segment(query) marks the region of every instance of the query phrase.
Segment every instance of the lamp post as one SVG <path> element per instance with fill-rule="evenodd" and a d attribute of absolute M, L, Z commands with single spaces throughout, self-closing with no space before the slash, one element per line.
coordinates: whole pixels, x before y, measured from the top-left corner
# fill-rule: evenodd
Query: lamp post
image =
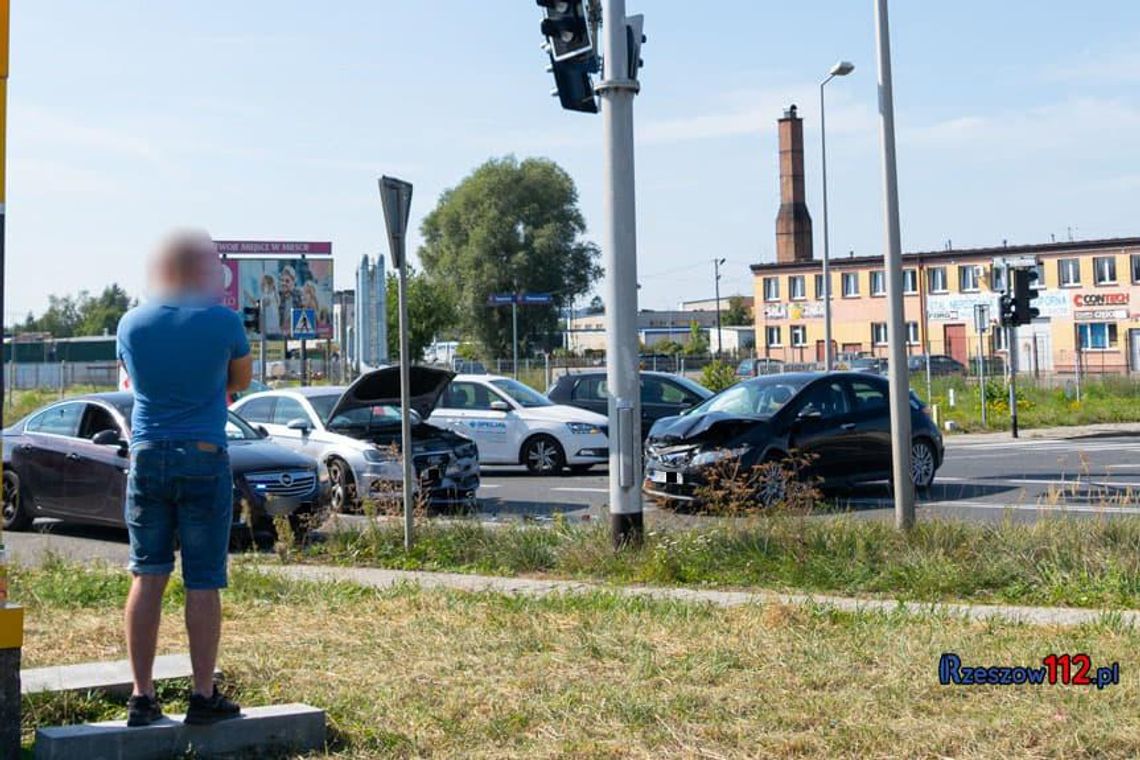
<path fill-rule="evenodd" d="M 854 65 L 847 61 L 839 61 L 830 70 L 828 75 L 820 84 L 820 100 L 822 192 L 823 226 L 823 252 L 822 273 L 823 281 L 825 348 L 825 371 L 832 371 L 834 364 L 834 354 L 832 345 L 831 285 L 830 278 L 827 177 L 825 122 L 825 87 L 833 78 L 850 74 L 854 69 Z"/>
<path fill-rule="evenodd" d="M 722 325 L 721 304 L 719 285 L 721 277 L 719 269 L 727 260 L 724 258 L 714 258 L 714 280 L 716 307 L 717 348 L 716 353 L 718 357 L 721 355 L 723 346 L 721 329 Z"/>

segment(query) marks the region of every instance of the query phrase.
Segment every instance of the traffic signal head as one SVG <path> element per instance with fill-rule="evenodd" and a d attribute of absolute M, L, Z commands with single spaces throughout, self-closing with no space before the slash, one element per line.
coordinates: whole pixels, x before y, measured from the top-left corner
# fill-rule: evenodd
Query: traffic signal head
<path fill-rule="evenodd" d="M 1039 316 L 1039 309 L 1032 306 L 1032 302 L 1037 298 L 1038 292 L 1032 287 L 1039 277 L 1036 269 L 1016 269 L 1013 273 L 1013 324 L 1022 325 L 1029 324 L 1035 318 Z"/>
<path fill-rule="evenodd" d="M 261 331 L 261 306 L 250 306 L 243 308 L 243 324 L 246 329 L 256 333 Z"/>
<path fill-rule="evenodd" d="M 586 0 L 537 0 L 537 4 L 544 8 L 546 16 L 542 22 L 541 29 L 542 33 L 548 40 L 552 57 L 556 62 L 565 60 L 588 53 L 592 55 L 594 51 L 590 31 Z"/>
<path fill-rule="evenodd" d="M 1011 296 L 1002 294 L 999 300 L 1000 322 L 1002 326 L 1010 326 L 1014 324 L 1014 313 L 1013 300 Z"/>
<path fill-rule="evenodd" d="M 547 70 L 554 75 L 556 86 L 551 94 L 559 97 L 563 109 L 591 113 L 597 113 L 599 109 L 593 83 L 592 74 L 596 73 L 598 68 L 597 59 L 592 54 L 579 59 L 556 61 L 551 53 L 551 64 Z"/>

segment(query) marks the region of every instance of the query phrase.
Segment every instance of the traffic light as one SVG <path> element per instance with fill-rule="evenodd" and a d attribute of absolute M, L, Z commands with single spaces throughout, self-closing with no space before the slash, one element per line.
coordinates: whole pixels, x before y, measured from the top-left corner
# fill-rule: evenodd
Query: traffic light
<path fill-rule="evenodd" d="M 1033 319 L 1039 316 L 1039 310 L 1031 305 L 1038 296 L 1037 290 L 1031 286 L 1038 280 L 1038 272 L 1034 269 L 1015 269 L 1013 273 L 1013 305 L 1012 324 L 1021 325 L 1030 324 Z"/>
<path fill-rule="evenodd" d="M 246 330 L 256 333 L 259 333 L 261 329 L 261 307 L 259 306 L 248 306 L 243 308 L 243 324 Z"/>
<path fill-rule="evenodd" d="M 1008 295 L 1002 294 L 999 300 L 1000 322 L 1003 327 L 1008 327 L 1015 324 L 1014 319 L 1014 312 L 1013 299 Z"/>
<path fill-rule="evenodd" d="M 599 110 L 594 88 L 593 77 L 600 69 L 599 60 L 595 50 L 591 32 L 592 25 L 586 0 L 535 0 L 546 11 L 540 30 L 547 40 L 544 46 L 550 56 L 548 71 L 554 75 L 556 87 L 552 94 L 558 95 L 563 109 L 596 114 Z"/>

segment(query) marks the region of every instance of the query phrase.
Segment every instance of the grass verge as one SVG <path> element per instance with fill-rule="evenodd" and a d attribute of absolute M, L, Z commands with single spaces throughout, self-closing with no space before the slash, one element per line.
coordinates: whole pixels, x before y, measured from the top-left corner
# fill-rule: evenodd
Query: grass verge
<path fill-rule="evenodd" d="M 608 582 L 719 587 L 762 587 L 771 589 L 889 596 L 918 601 L 961 601 L 1140 609 L 1140 519 L 1084 520 L 1040 520 L 1033 524 L 979 524 L 956 521 L 922 521 L 907 535 L 885 523 L 842 516 L 825 519 L 792 516 L 762 517 L 691 529 L 661 529 L 648 532 L 643 550 L 614 553 L 604 526 L 580 527 L 557 523 L 555 527 L 500 526 L 485 527 L 475 522 L 427 522 L 418 528 L 415 548 L 405 553 L 401 526 L 389 523 L 330 532 L 327 540 L 285 557 L 291 561 L 504 575 L 541 575 Z"/>
<path fill-rule="evenodd" d="M 247 705 L 301 700 L 327 709 L 332 730 L 329 757 L 613 758 L 708 757 L 1133 757 L 1140 753 L 1140 679 L 1135 668 L 1140 632 L 1105 621 L 1071 630 L 969 621 L 946 617 L 842 613 L 806 606 L 764 605 L 725 609 L 697 604 L 629 599 L 603 593 L 532 598 L 399 588 L 380 591 L 342 584 L 297 583 L 237 567 L 225 600 L 222 667 L 230 689 Z M 122 656 L 120 609 L 127 576 L 119 570 L 50 564 L 43 569 L 17 572 L 13 592 L 29 602 L 26 665 Z M 959 687 L 938 685 L 936 664 L 943 651 L 957 652 L 966 663 L 1037 665 L 1048 652 L 1088 652 L 1096 664 L 1121 661 L 1122 684 L 1102 690 L 1059 686 Z M 25 727 L 125 714 L 123 704 L 94 694 L 28 699 Z M 159 648 L 163 652 L 183 650 L 177 585 L 169 595 Z"/>

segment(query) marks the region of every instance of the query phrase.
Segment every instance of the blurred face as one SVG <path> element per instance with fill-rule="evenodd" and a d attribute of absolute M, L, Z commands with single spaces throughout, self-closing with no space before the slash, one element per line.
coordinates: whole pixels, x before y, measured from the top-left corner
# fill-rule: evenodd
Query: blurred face
<path fill-rule="evenodd" d="M 284 272 L 280 277 L 280 281 L 282 290 L 287 293 L 292 292 L 295 285 L 295 279 L 290 273 Z"/>
<path fill-rule="evenodd" d="M 151 290 L 159 295 L 219 298 L 223 290 L 223 269 L 215 246 L 210 238 L 202 233 L 183 233 L 171 237 L 158 248 L 152 260 L 150 271 Z"/>

